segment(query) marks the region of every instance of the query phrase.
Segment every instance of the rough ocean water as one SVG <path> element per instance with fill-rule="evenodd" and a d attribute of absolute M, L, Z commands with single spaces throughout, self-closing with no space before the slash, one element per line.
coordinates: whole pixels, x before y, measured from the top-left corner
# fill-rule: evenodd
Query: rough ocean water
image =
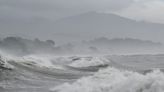
<path fill-rule="evenodd" d="M 15 57 L 1 54 L 0 63 L 0 92 L 164 92 L 164 55 L 160 54 L 161 55 L 117 55 L 95 56 L 97 55 L 91 56 L 64 56 L 36 55 L 32 55 L 21 57 Z"/>

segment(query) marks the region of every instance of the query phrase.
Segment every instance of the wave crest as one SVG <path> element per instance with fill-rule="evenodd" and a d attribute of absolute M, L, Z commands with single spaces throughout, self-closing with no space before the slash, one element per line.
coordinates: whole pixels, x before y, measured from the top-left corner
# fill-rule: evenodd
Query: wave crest
<path fill-rule="evenodd" d="M 80 58 L 76 58 L 75 57 L 74 62 L 71 63 L 70 66 L 75 67 L 87 67 L 94 66 L 98 66 L 103 65 L 101 66 L 109 64 L 110 61 L 106 58 L 104 57 L 82 57 Z"/>
<path fill-rule="evenodd" d="M 71 84 L 67 83 L 64 84 L 51 89 L 52 92 L 164 92 L 164 74 L 159 70 L 155 70 L 151 72 L 146 74 L 146 75 L 135 72 L 127 71 L 123 71 L 113 68 L 109 68 L 101 70 L 100 71 L 96 73 L 92 76 L 86 77 L 79 79 L 75 82 Z"/>

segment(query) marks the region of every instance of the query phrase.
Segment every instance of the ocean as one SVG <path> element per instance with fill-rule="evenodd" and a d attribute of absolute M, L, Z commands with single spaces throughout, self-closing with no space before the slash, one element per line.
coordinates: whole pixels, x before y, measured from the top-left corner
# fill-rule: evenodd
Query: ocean
<path fill-rule="evenodd" d="M 0 92 L 164 92 L 164 55 L 160 54 L 154 55 L 148 54 L 142 55 L 90 55 L 86 56 L 82 55 L 68 56 L 64 56 L 42 55 L 31 55 L 19 57 L 6 55 L 1 55 L 0 62 Z"/>

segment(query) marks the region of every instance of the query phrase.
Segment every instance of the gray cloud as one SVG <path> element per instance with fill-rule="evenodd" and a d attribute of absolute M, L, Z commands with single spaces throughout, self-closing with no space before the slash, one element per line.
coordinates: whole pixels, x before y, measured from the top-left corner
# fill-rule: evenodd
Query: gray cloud
<path fill-rule="evenodd" d="M 91 11 L 112 12 L 116 12 L 116 13 L 126 17 L 133 18 L 131 19 L 146 20 L 156 22 L 160 22 L 164 23 L 163 17 L 164 13 L 160 10 L 163 10 L 164 8 L 164 1 L 162 0 L 0 0 L 0 19 L 2 19 L 8 21 L 18 20 L 19 21 L 29 21 L 34 19 L 49 20 L 54 20 L 65 17 L 70 16 L 77 14 L 86 12 Z"/>
<path fill-rule="evenodd" d="M 140 20 L 143 20 L 156 22 L 160 22 L 164 23 L 164 17 L 163 19 L 164 14 L 162 11 L 164 8 L 164 2 L 161 0 L 0 0 L 0 28 L 1 26 L 0 32 L 1 32 L 0 36 L 13 35 L 21 36 L 30 38 L 34 37 L 33 38 L 37 37 L 45 39 L 51 39 L 55 38 L 67 40 L 68 37 L 72 37 L 71 39 L 77 38 L 78 37 L 73 37 L 71 32 L 68 34 L 66 34 L 70 32 L 59 34 L 55 34 L 59 30 L 53 30 L 53 21 L 62 18 L 82 13 L 90 11 L 109 12 L 113 12 L 129 18 Z M 49 33 L 46 31 L 49 30 Z M 121 32 L 119 34 L 123 35 L 121 33 Z M 84 38 L 86 37 L 82 37 L 80 38 Z"/>
<path fill-rule="evenodd" d="M 125 8 L 122 10 L 116 13 L 121 15 L 123 16 L 137 20 L 152 21 L 150 22 L 164 23 L 164 11 L 163 13 L 164 7 L 164 1 L 162 0 L 135 0 L 137 1 L 129 6 L 130 7 Z"/>
<path fill-rule="evenodd" d="M 132 3 L 132 0 L 0 0 L 0 14 L 3 19 L 5 19 L 5 17 L 8 19 L 13 18 L 17 19 L 21 18 L 28 19 L 32 17 L 40 17 L 54 19 L 67 16 L 72 15 L 89 11 L 103 11 L 108 10 L 113 11 L 111 10 L 116 10 L 124 8 L 128 6 Z"/>

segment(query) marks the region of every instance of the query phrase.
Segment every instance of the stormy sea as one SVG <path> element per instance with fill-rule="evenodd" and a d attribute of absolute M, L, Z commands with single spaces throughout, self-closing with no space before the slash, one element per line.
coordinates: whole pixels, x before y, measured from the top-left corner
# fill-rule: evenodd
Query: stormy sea
<path fill-rule="evenodd" d="M 164 92 L 164 11 L 164 0 L 0 0 L 0 92 Z"/>
<path fill-rule="evenodd" d="M 0 59 L 0 92 L 163 92 L 164 90 L 164 54 L 158 54 L 152 55 L 154 54 L 134 55 L 94 55 L 88 56 L 90 55 L 64 56 L 42 55 L 30 55 L 18 57 L 4 54 L 1 54 Z"/>

